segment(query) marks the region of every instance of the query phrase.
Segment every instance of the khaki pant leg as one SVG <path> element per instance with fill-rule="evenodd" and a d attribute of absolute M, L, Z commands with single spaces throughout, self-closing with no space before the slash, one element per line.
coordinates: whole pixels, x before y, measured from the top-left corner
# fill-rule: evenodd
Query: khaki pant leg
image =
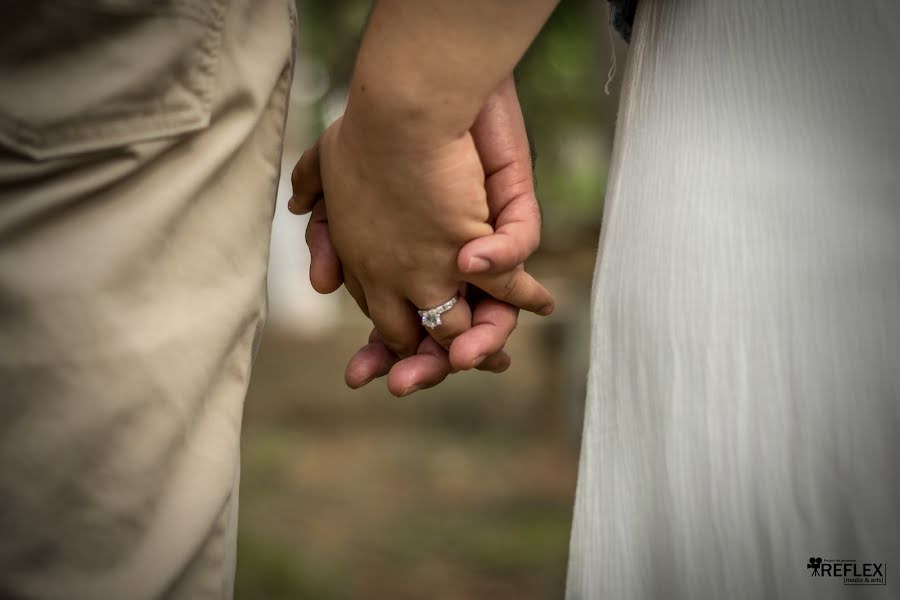
<path fill-rule="evenodd" d="M 38 1 L 10 9 L 0 29 L 0 271 L 0 597 L 70 598 L 226 598 L 232 595 L 242 408 L 254 352 L 264 320 L 267 258 L 293 54 L 296 17 L 291 0 L 87 0 L 79 3 Z"/>

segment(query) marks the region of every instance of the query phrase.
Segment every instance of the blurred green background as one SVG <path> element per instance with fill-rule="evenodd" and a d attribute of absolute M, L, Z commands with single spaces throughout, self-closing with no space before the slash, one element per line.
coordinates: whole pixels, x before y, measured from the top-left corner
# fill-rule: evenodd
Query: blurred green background
<path fill-rule="evenodd" d="M 503 375 L 456 374 L 439 386 L 400 400 L 391 397 L 380 380 L 354 392 L 343 384 L 343 368 L 351 354 L 366 341 L 370 326 L 343 290 L 326 297 L 316 296 L 306 278 L 305 221 L 286 214 L 287 188 L 283 185 L 273 231 L 270 283 L 271 320 L 256 361 L 245 413 L 236 598 L 243 599 L 427 598 L 432 599 L 560 598 L 563 594 L 587 365 L 589 292 L 601 215 L 618 81 L 604 94 L 612 50 L 623 60 L 625 46 L 611 40 L 604 1 L 565 0 L 517 68 L 518 90 L 537 157 L 535 172 L 544 218 L 543 246 L 527 265 L 557 296 L 557 312 L 546 320 L 523 314 L 508 347 L 514 365 Z M 300 30 L 298 58 L 285 146 L 283 184 L 300 153 L 343 110 L 347 84 L 370 2 L 299 0 Z"/>

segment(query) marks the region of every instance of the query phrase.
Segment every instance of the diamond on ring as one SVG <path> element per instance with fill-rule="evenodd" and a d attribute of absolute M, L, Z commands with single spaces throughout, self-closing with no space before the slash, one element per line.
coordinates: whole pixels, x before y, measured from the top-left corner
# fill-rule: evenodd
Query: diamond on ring
<path fill-rule="evenodd" d="M 453 298 L 436 307 L 424 310 L 417 310 L 421 318 L 421 324 L 429 330 L 433 330 L 442 324 L 441 315 L 454 307 L 459 297 L 453 297 Z"/>

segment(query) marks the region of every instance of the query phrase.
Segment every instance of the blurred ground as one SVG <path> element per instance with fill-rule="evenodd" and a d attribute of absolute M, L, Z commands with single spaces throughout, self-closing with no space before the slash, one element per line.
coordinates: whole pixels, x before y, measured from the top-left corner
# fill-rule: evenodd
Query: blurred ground
<path fill-rule="evenodd" d="M 560 598 L 563 588 L 576 470 L 584 366 L 566 357 L 584 355 L 584 348 L 566 348 L 564 341 L 580 337 L 565 330 L 579 327 L 571 312 L 587 313 L 584 305 L 546 322 L 525 314 L 509 348 L 514 365 L 502 376 L 473 372 L 452 376 L 440 386 L 401 400 L 388 395 L 381 380 L 355 392 L 343 386 L 343 361 L 366 340 L 368 323 L 350 311 L 346 323 L 320 339 L 303 341 L 269 332 L 259 352 L 246 408 L 236 597 L 240 599 L 271 598 L 411 598 L 460 599 L 483 598 Z"/>

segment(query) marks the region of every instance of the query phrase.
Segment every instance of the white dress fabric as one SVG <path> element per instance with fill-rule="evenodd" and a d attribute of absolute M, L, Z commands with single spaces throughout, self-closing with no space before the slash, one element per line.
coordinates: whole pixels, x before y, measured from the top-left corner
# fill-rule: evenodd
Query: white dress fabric
<path fill-rule="evenodd" d="M 594 284 L 592 355 L 567 589 L 568 599 L 713 599 L 900 598 L 900 530 L 900 64 L 900 1 L 884 0 L 641 0 L 629 52 Z M 813 576 L 809 558 L 887 564 L 887 585 L 847 586 L 842 577 Z"/>

